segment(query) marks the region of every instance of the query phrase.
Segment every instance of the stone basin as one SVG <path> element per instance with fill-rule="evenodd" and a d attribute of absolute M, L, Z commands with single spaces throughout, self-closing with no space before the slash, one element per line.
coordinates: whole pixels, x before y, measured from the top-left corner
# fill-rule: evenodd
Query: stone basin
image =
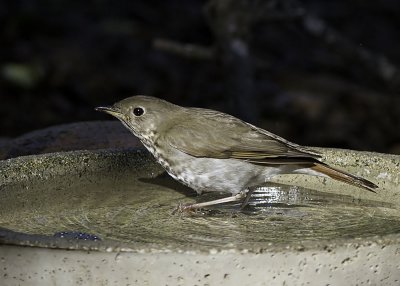
<path fill-rule="evenodd" d="M 238 204 L 228 204 L 190 214 L 172 214 L 179 203 L 204 201 L 224 196 L 220 194 L 207 194 L 199 196 L 168 177 L 150 155 L 142 149 L 120 149 L 64 152 L 20 157 L 0 161 L 0 285 L 259 285 L 400 285 L 400 156 L 375 153 L 333 149 L 318 149 L 324 154 L 323 161 L 371 180 L 380 187 L 376 194 L 332 180 L 301 175 L 287 175 L 278 177 L 271 183 L 261 187 L 253 196 L 248 207 L 241 212 Z M 101 238 L 96 240 L 55 237 L 62 233 L 81 233 Z"/>

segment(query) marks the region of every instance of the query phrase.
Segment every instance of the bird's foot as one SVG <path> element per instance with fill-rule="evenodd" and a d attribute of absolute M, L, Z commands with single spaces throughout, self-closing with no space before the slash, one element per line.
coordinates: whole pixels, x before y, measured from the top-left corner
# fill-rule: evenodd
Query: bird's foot
<path fill-rule="evenodd" d="M 198 208 L 192 207 L 195 204 L 187 204 L 179 203 L 177 207 L 174 209 L 172 213 L 173 215 L 178 213 L 179 214 L 190 214 L 194 213 L 197 209 Z"/>
<path fill-rule="evenodd" d="M 244 199 L 241 205 L 240 209 L 243 210 L 247 205 L 250 199 L 252 194 L 255 190 L 254 188 L 250 188 L 243 191 L 245 192 L 244 197 Z"/>

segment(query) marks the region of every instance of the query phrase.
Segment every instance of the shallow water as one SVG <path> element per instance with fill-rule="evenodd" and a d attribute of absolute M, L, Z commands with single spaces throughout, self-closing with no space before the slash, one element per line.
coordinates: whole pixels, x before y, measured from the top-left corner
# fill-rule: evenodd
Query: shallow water
<path fill-rule="evenodd" d="M 400 211 L 392 205 L 372 201 L 356 200 L 352 197 L 325 193 L 301 188 L 275 184 L 266 185 L 254 193 L 249 205 L 241 212 L 239 203 L 219 206 L 189 214 L 172 214 L 178 203 L 191 203 L 216 199 L 225 195 L 209 193 L 199 196 L 165 176 L 155 179 L 136 179 L 129 176 L 112 177 L 100 176 L 89 179 L 84 183 L 78 178 L 61 178 L 50 181 L 33 183 L 28 186 L 18 185 L 7 187 L 0 192 L 0 227 L 27 233 L 51 235 L 61 231 L 78 231 L 96 235 L 101 238 L 136 243 L 150 243 L 162 246 L 186 247 L 192 245 L 198 245 L 208 247 L 244 247 L 269 244 L 287 244 L 295 242 L 343 238 L 361 238 L 400 232 Z"/>

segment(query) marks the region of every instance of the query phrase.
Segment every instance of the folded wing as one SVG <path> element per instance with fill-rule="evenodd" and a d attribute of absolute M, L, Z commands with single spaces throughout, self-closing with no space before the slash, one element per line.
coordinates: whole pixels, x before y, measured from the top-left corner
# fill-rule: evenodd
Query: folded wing
<path fill-rule="evenodd" d="M 290 142 L 276 135 L 235 118 L 235 117 L 220 113 L 212 110 L 200 109 L 190 109 L 190 113 L 197 112 L 197 116 L 189 117 L 189 120 L 170 126 L 168 130 L 163 137 L 164 142 L 168 142 L 171 146 L 187 154 L 197 157 L 205 157 L 225 159 L 232 158 L 242 160 L 256 164 L 274 164 L 307 163 L 316 162 L 320 155 L 314 151 Z"/>

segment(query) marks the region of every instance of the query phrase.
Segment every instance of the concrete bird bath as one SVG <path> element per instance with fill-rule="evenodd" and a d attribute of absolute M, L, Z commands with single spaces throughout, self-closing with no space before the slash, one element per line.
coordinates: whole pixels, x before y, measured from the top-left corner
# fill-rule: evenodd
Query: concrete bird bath
<path fill-rule="evenodd" d="M 281 176 L 255 193 L 249 207 L 240 213 L 237 205 L 224 206 L 191 215 L 173 215 L 172 210 L 180 203 L 208 200 L 218 195 L 208 194 L 198 197 L 168 177 L 148 153 L 141 149 L 126 150 L 74 151 L 21 157 L 0 161 L 0 285 L 281 285 L 400 285 L 400 156 L 332 149 L 320 149 L 326 162 L 369 179 L 380 185 L 377 194 L 372 193 L 331 180 L 301 175 Z M 94 241 L 52 236 L 61 232 L 75 233 L 79 232 L 97 236 L 102 239 Z M 293 183 L 300 187 L 289 186 Z"/>

